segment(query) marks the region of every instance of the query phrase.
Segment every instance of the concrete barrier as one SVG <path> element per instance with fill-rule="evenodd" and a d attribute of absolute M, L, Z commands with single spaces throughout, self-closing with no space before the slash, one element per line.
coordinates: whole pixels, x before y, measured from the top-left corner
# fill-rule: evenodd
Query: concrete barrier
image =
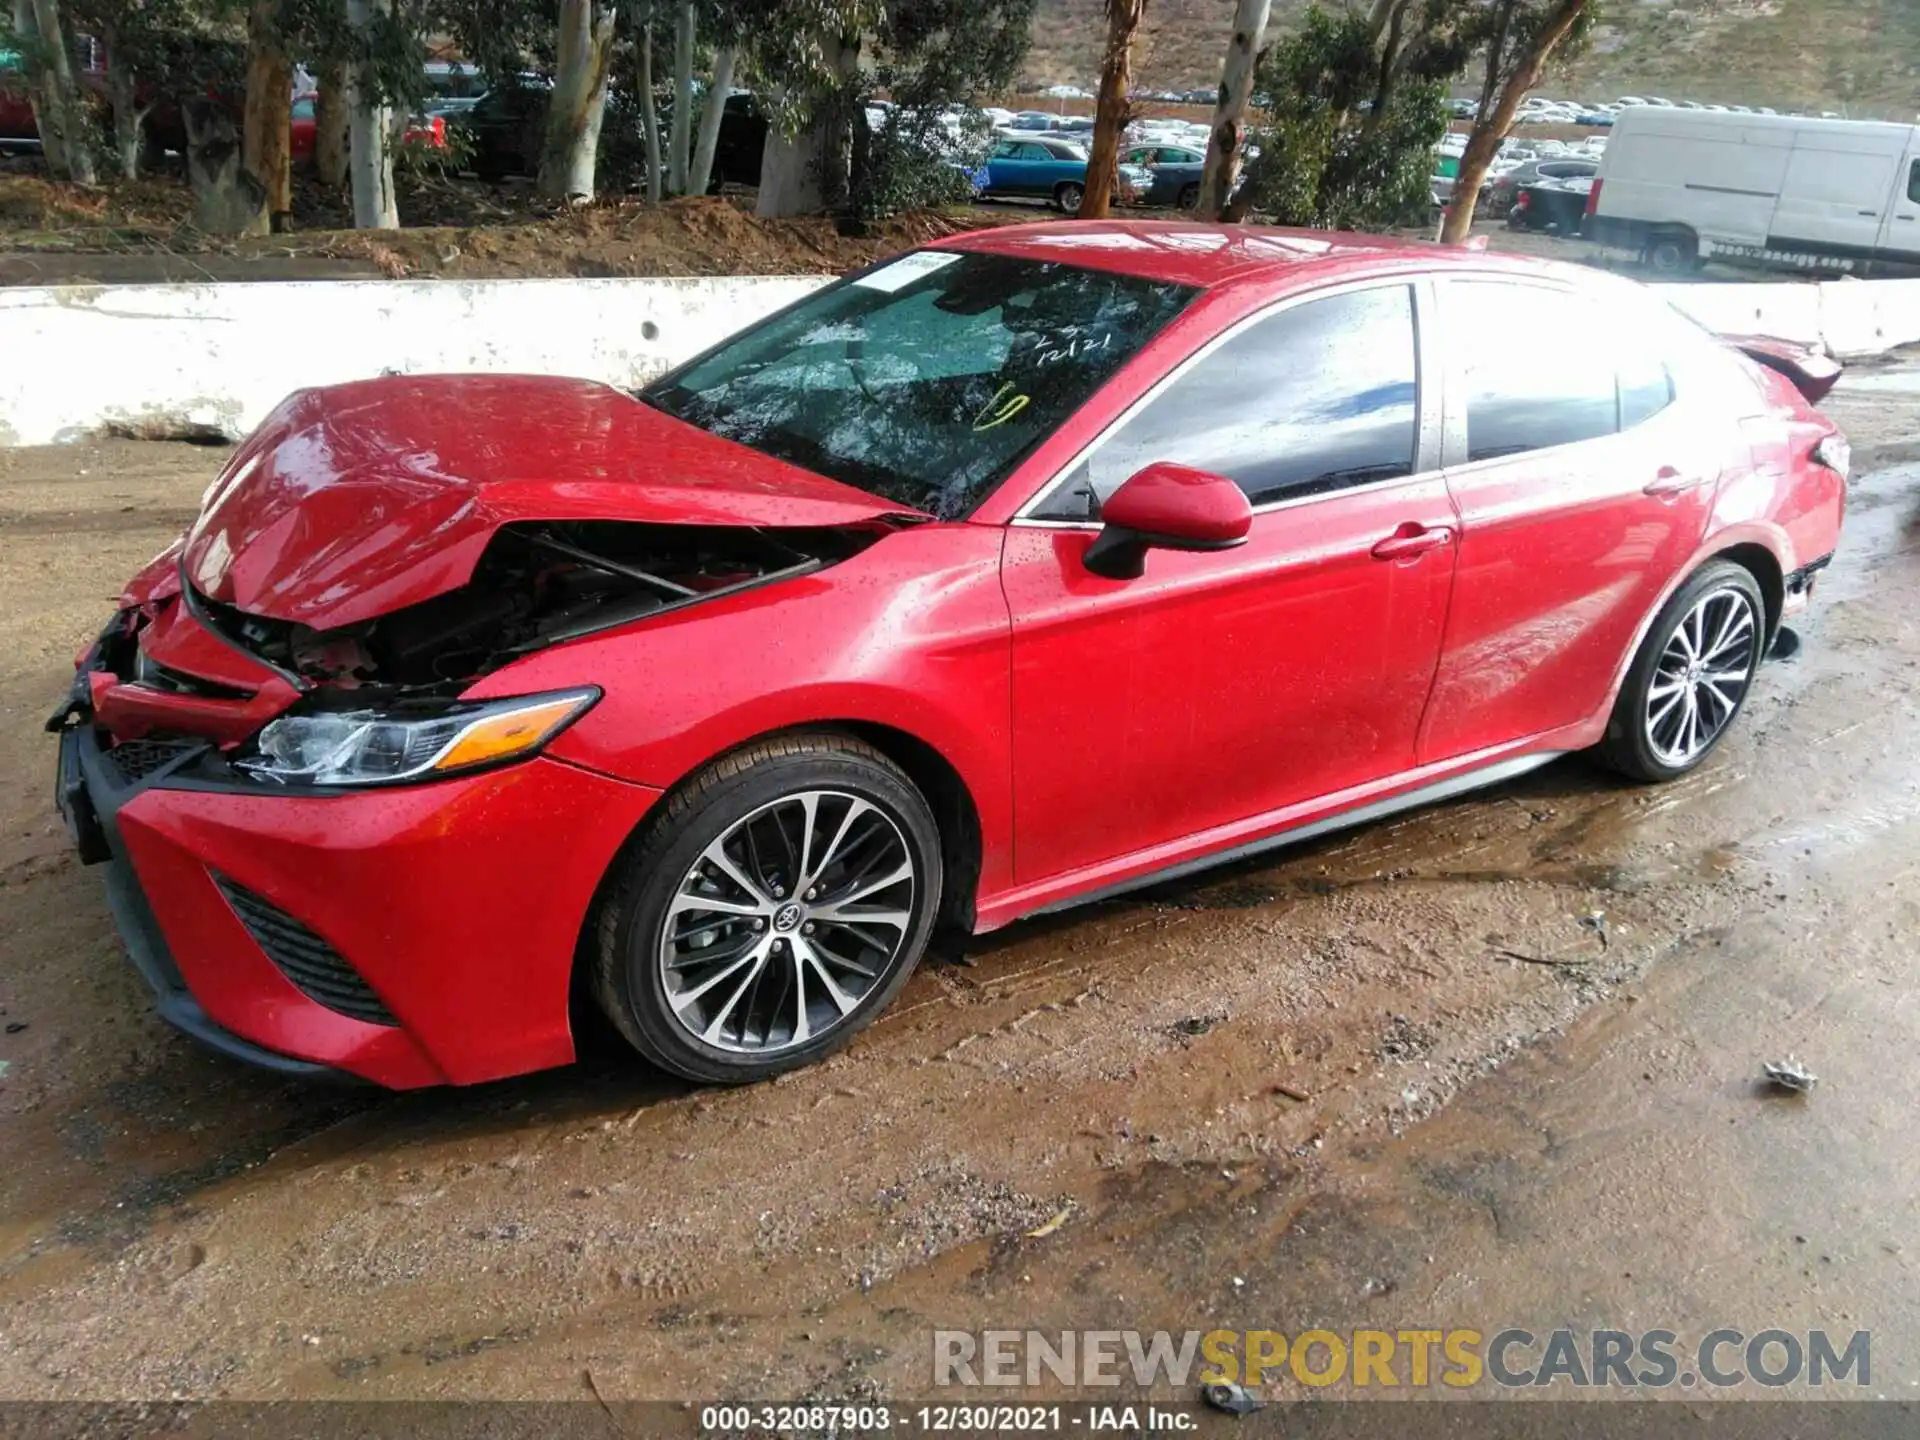
<path fill-rule="evenodd" d="M 827 277 L 784 276 L 712 279 L 289 282 L 0 289 L 0 446 L 58 443 L 101 432 L 243 437 L 287 394 L 301 387 L 392 373 L 515 371 L 581 376 L 624 386 L 638 385 L 724 336 L 818 287 Z"/>
<path fill-rule="evenodd" d="M 824 276 L 691 279 L 309 282 L 0 289 L 0 446 L 63 442 L 102 432 L 244 437 L 283 396 L 297 388 L 393 372 L 475 371 L 556 373 L 634 386 L 825 282 Z M 1920 342 L 1920 281 L 1826 282 L 1666 286 L 1672 302 L 1721 334 L 1764 334 L 1825 346 L 1846 359 Z"/>

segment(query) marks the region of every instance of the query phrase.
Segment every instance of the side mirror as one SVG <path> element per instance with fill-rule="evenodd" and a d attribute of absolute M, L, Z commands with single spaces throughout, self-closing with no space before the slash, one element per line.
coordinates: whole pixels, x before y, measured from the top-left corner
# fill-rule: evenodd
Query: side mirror
<path fill-rule="evenodd" d="M 1226 550 L 1246 543 L 1253 515 L 1245 493 L 1229 478 L 1173 463 L 1156 462 L 1131 475 L 1102 505 L 1103 528 L 1082 559 L 1088 571 L 1110 579 L 1133 579 L 1143 575 L 1146 551 L 1153 548 L 1193 551 Z"/>

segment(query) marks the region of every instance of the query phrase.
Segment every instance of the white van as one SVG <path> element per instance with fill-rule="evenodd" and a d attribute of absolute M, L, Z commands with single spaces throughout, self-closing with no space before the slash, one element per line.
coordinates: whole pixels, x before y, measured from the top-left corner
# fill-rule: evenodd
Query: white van
<path fill-rule="evenodd" d="M 1652 268 L 1668 273 L 1689 269 L 1710 256 L 1723 255 L 1812 268 L 1858 269 L 1878 261 L 1920 266 L 1920 129 L 1908 125 L 1663 109 L 1647 106 L 1622 110 L 1609 141 L 1582 232 L 1590 240 L 1639 252 Z"/>

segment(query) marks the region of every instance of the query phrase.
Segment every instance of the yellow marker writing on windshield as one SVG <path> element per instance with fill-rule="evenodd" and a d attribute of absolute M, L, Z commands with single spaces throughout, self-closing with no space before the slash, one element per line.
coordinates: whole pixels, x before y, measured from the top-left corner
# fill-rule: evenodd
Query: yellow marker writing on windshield
<path fill-rule="evenodd" d="M 978 432 L 992 429 L 1013 419 L 1030 404 L 1030 397 L 1023 393 L 1008 395 L 1014 388 L 1014 382 L 1006 382 L 980 411 L 972 425 L 973 431 Z"/>

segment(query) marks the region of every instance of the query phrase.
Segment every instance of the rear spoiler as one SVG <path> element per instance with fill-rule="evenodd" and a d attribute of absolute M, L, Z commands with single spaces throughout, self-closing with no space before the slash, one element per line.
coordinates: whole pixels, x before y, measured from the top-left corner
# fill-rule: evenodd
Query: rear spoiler
<path fill-rule="evenodd" d="M 1843 366 L 1821 349 L 1775 338 L 1754 336 L 1725 336 L 1726 341 L 1761 365 L 1782 375 L 1791 382 L 1810 404 L 1816 404 L 1832 391 L 1842 375 Z"/>

